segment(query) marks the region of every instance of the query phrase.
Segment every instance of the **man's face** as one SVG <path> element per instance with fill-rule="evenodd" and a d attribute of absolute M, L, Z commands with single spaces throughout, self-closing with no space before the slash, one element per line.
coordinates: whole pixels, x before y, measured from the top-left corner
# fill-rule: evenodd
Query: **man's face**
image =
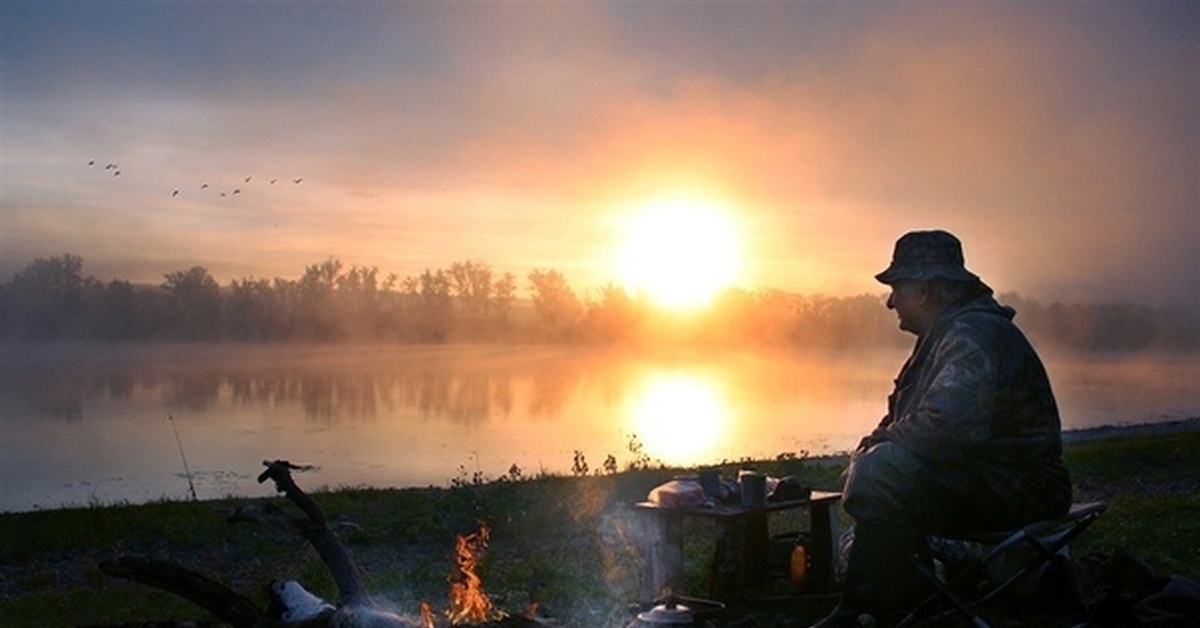
<path fill-rule="evenodd" d="M 925 313 L 927 301 L 927 292 L 923 283 L 914 281 L 901 281 L 891 284 L 891 292 L 887 300 L 887 307 L 896 311 L 899 321 L 900 329 L 920 336 L 928 329 Z"/>

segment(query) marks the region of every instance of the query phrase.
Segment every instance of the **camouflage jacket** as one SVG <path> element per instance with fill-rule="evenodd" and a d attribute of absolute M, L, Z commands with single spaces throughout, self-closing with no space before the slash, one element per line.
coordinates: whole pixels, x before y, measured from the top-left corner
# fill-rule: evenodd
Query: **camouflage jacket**
<path fill-rule="evenodd" d="M 901 371 L 888 401 L 888 414 L 864 444 L 886 440 L 895 441 L 919 457 L 951 472 L 965 472 L 980 480 L 998 494 L 1036 496 L 1051 510 L 1065 510 L 1070 501 L 1071 483 L 1062 458 L 1061 426 L 1058 410 L 1045 369 L 1028 340 L 1012 322 L 1015 310 L 1000 305 L 989 295 L 945 311 L 926 335 L 920 338 Z"/>

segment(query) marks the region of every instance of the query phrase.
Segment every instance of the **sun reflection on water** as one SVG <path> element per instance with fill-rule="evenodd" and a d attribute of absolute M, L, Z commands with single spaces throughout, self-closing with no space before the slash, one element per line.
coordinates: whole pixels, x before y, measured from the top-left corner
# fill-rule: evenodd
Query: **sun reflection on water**
<path fill-rule="evenodd" d="M 694 374 L 672 373 L 657 373 L 648 377 L 639 393 L 632 396 L 626 414 L 633 434 L 645 448 L 645 452 L 651 459 L 669 464 L 686 466 L 699 463 L 707 459 L 720 442 L 729 425 L 730 411 L 718 383 Z"/>

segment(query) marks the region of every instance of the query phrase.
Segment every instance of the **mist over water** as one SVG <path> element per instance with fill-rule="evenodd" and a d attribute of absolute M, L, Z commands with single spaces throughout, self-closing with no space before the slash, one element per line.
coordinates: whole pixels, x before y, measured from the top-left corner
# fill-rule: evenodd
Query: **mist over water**
<path fill-rule="evenodd" d="M 269 495 L 271 489 L 255 482 L 262 460 L 281 458 L 319 468 L 305 483 L 312 486 L 445 486 L 456 480 L 532 477 L 542 473 L 570 474 L 582 461 L 593 474 L 609 464 L 621 470 L 640 460 L 686 466 L 794 453 L 815 455 L 846 451 L 880 419 L 891 383 L 907 353 L 904 349 L 828 352 L 667 352 L 632 355 L 615 350 L 494 346 L 420 347 L 370 346 L 52 345 L 9 349 L 0 374 L 0 452 L 0 510 L 16 511 L 65 505 L 189 497 L 188 472 L 200 498 Z M 1043 354 L 1058 398 L 1065 429 L 1200 417 L 1200 394 L 1191 383 L 1200 379 L 1200 357 L 1188 354 L 1092 354 Z"/>

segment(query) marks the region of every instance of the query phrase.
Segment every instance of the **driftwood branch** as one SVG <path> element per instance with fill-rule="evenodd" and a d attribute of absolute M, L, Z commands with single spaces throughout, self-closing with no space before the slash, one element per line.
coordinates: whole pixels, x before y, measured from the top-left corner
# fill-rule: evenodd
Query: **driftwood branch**
<path fill-rule="evenodd" d="M 282 493 L 307 516 L 304 520 L 293 519 L 293 527 L 309 541 L 328 568 L 339 591 L 340 602 L 344 605 L 358 607 L 375 607 L 356 565 L 345 548 L 329 528 L 328 519 L 318 504 L 293 481 L 290 470 L 304 468 L 283 460 L 263 462 L 266 469 L 258 478 L 259 484 L 269 479 L 275 483 L 277 492 Z"/>
<path fill-rule="evenodd" d="M 417 628 L 428 625 L 426 619 L 437 627 L 447 626 L 448 619 L 440 617 L 416 618 L 400 616 L 377 607 L 370 598 L 356 564 L 330 528 L 330 523 L 320 506 L 293 481 L 290 471 L 306 469 L 283 460 L 263 462 L 266 469 L 257 479 L 261 483 L 270 479 L 289 500 L 305 514 L 301 518 L 265 501 L 240 506 L 227 519 L 232 523 L 247 521 L 289 529 L 305 538 L 316 550 L 333 577 L 339 591 L 338 604 L 331 605 L 305 591 L 296 582 L 274 583 L 269 590 L 273 607 L 263 610 L 251 601 L 212 579 L 175 563 L 136 557 L 123 557 L 103 562 L 99 567 L 104 573 L 155 587 L 178 595 L 209 611 L 218 620 L 237 628 Z M 511 615 L 476 625 L 482 628 L 506 628 L 544 625 L 536 620 Z"/>
<path fill-rule="evenodd" d="M 130 556 L 104 561 L 99 565 L 100 570 L 109 575 L 148 585 L 168 591 L 186 599 L 210 612 L 217 618 L 238 628 L 264 625 L 266 618 L 265 612 L 251 601 L 208 577 L 175 563 Z"/>
<path fill-rule="evenodd" d="M 264 501 L 240 506 L 227 518 L 230 523 L 249 521 L 290 530 L 305 538 L 316 550 L 331 573 L 339 590 L 339 602 L 335 607 L 304 591 L 296 582 L 274 582 L 268 591 L 272 599 L 271 609 L 262 610 L 248 599 L 234 592 L 212 579 L 173 562 L 134 557 L 124 557 L 103 562 L 100 567 L 104 573 L 151 586 L 173 593 L 205 609 L 221 622 L 241 628 L 416 628 L 419 623 L 377 608 L 370 598 L 356 565 L 330 528 L 329 521 L 317 503 L 294 483 L 290 471 L 307 469 L 284 461 L 264 461 L 266 469 L 258 478 L 259 482 L 274 480 L 277 489 L 304 513 L 302 518 Z"/>

